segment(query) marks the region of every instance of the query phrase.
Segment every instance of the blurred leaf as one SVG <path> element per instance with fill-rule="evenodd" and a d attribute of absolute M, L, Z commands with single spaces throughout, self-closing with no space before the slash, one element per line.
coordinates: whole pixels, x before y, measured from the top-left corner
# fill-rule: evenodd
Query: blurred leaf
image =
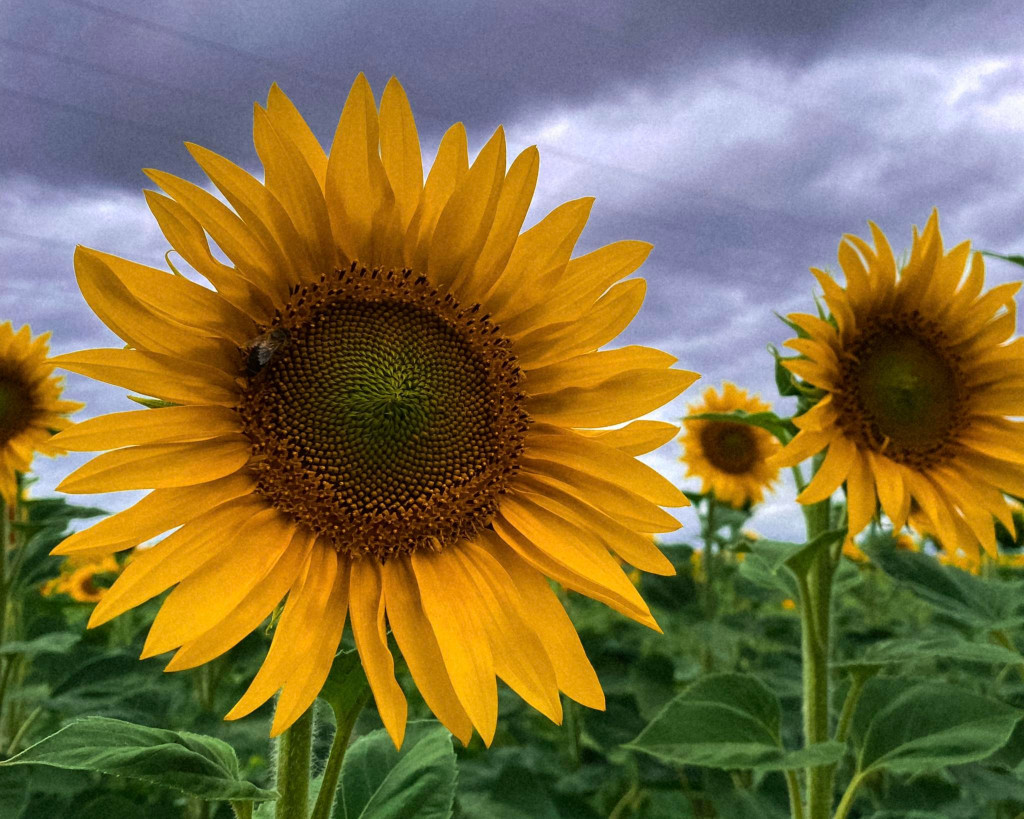
<path fill-rule="evenodd" d="M 772 765 L 781 761 L 785 755 L 780 743 L 781 708 L 775 694 L 756 678 L 748 675 L 727 673 L 706 675 L 674 698 L 636 738 L 624 747 L 651 755 L 674 766 L 688 764 L 725 769 L 749 768 Z"/>
<path fill-rule="evenodd" d="M 13 654 L 32 655 L 44 653 L 63 654 L 81 640 L 78 633 L 66 632 L 53 632 L 28 640 L 7 642 L 0 646 L 0 654 Z"/>
<path fill-rule="evenodd" d="M 1024 584 L 996 579 L 983 579 L 958 569 L 941 565 L 931 556 L 916 552 L 891 549 L 875 549 L 870 552 L 872 562 L 897 581 L 913 591 L 918 597 L 936 607 L 941 615 L 976 629 L 992 630 L 1019 627 L 1024 621 L 1018 610 L 1024 602 Z"/>
<path fill-rule="evenodd" d="M 987 251 L 982 251 L 983 255 L 988 257 L 1001 259 L 1024 267 L 1024 255 L 1019 255 L 1015 254 L 1011 255 L 1005 255 Z"/>
<path fill-rule="evenodd" d="M 916 662 L 936 660 L 954 660 L 959 662 L 1004 665 L 1024 662 L 1020 655 L 996 644 L 972 642 L 954 637 L 943 637 L 924 640 L 908 638 L 886 640 L 870 646 L 861 658 L 831 664 L 836 668 L 879 667 L 890 665 L 900 665 Z"/>
<path fill-rule="evenodd" d="M 350 747 L 345 757 L 334 812 L 334 819 L 445 819 L 451 815 L 457 774 L 456 761 L 451 735 L 443 726 L 433 721 L 409 722 L 401 751 L 397 751 L 387 733 L 382 729 L 360 738 Z"/>
<path fill-rule="evenodd" d="M 20 819 L 29 800 L 29 779 L 27 771 L 14 768 L 0 768 L 0 817 L 7 819 Z"/>
<path fill-rule="evenodd" d="M 960 764 L 983 759 L 996 751 L 1006 743 L 1023 712 L 1000 702 L 945 683 L 922 683 L 903 691 L 877 712 L 869 724 L 859 758 L 858 768 L 861 773 L 884 769 L 907 773 L 917 773 L 948 765 Z"/>
<path fill-rule="evenodd" d="M 0 765 L 44 765 L 63 769 L 91 771 L 125 777 L 177 790 L 207 800 L 253 801 L 275 799 L 276 793 L 259 788 L 240 778 L 234 750 L 221 740 L 195 734 L 156 729 L 104 717 L 85 717 L 70 724 Z"/>

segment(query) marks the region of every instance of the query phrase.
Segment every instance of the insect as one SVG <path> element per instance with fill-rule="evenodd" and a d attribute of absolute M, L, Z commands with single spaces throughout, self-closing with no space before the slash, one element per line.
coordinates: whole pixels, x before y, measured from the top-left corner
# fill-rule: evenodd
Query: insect
<path fill-rule="evenodd" d="M 255 377 L 267 367 L 275 355 L 287 346 L 289 342 L 289 335 L 283 328 L 275 327 L 255 338 L 246 344 L 244 351 L 246 355 L 246 372 L 250 378 Z"/>

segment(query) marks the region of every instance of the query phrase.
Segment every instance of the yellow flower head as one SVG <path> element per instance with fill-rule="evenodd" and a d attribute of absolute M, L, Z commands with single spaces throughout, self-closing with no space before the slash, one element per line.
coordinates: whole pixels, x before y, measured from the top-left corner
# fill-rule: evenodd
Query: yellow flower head
<path fill-rule="evenodd" d="M 66 594 L 78 602 L 98 602 L 106 591 L 107 587 L 96 582 L 97 575 L 118 574 L 121 568 L 113 554 L 94 560 L 77 559 L 73 557 L 67 558 L 61 568 L 60 576 L 46 582 L 39 591 L 44 596 L 50 596 L 54 594 Z"/>
<path fill-rule="evenodd" d="M 717 499 L 739 508 L 750 502 L 757 503 L 763 500 L 764 491 L 771 488 L 778 475 L 779 467 L 768 464 L 768 458 L 778 451 L 779 445 L 774 436 L 760 428 L 734 422 L 684 419 L 684 431 L 679 440 L 685 452 L 679 459 L 688 466 L 686 475 L 700 477 L 702 481 L 701 493 L 713 491 Z M 713 386 L 705 391 L 700 402 L 688 405 L 689 414 L 724 413 L 742 410 L 750 414 L 771 410 L 771 405 L 725 381 L 720 395 Z"/>
<path fill-rule="evenodd" d="M 35 452 L 53 456 L 65 452 L 52 441 L 52 431 L 66 428 L 71 423 L 65 416 L 82 408 L 82 403 L 60 400 L 63 378 L 52 374 L 54 366 L 47 361 L 49 333 L 33 338 L 27 324 L 15 332 L 10 321 L 0 324 L 0 498 L 10 506 L 16 502 L 17 488 L 16 472 L 28 472 Z"/>
<path fill-rule="evenodd" d="M 805 357 L 785 363 L 791 371 L 825 393 L 816 405 L 794 421 L 801 431 L 773 461 L 778 466 L 791 466 L 823 450 L 828 450 L 818 472 L 797 500 L 806 504 L 822 501 L 846 481 L 850 535 L 861 532 L 873 516 L 878 500 L 897 531 L 906 523 L 914 500 L 929 531 L 935 532 L 946 546 L 977 558 L 979 541 L 989 554 L 996 554 L 994 516 L 1012 531 L 1012 515 L 1001 492 L 1024 493 L 1023 427 L 1006 416 L 1024 415 L 1024 339 L 1011 340 L 1017 319 L 1013 297 L 1021 283 L 1003 284 L 983 293 L 984 265 L 980 252 L 972 255 L 967 241 L 945 251 L 935 211 L 921 234 L 915 227 L 909 261 L 899 270 L 885 235 L 872 223 L 873 247 L 859 237 L 846 235 L 837 254 L 847 281 L 844 289 L 821 270 L 814 270 L 835 324 L 804 313 L 788 317 L 808 335 L 785 343 Z"/>
<path fill-rule="evenodd" d="M 192 144 L 188 148 L 228 204 L 198 185 L 159 171 L 146 172 L 163 191 L 145 194 L 168 243 L 214 288 L 94 250 L 79 248 L 75 269 L 85 299 L 129 348 L 84 351 L 58 358 L 64 368 L 175 404 L 93 419 L 61 437 L 68 448 L 108 451 L 73 473 L 60 487 L 69 493 L 153 489 L 139 504 L 68 539 L 57 551 L 126 549 L 172 528 L 182 527 L 134 559 L 95 609 L 90 624 L 102 623 L 175 585 L 152 625 L 143 656 L 176 650 L 167 670 L 195 667 L 223 653 L 256 628 L 287 595 L 266 661 L 228 718 L 241 718 L 281 691 L 271 731 L 278 735 L 307 709 L 321 689 L 348 621 L 384 724 L 398 746 L 406 726 L 406 700 L 394 676 L 388 626 L 429 708 L 464 742 L 477 730 L 488 744 L 496 731 L 498 676 L 553 721 L 561 718 L 559 691 L 588 706 L 602 708 L 604 695 L 571 623 L 546 579 L 591 597 L 656 630 L 658 624 L 611 552 L 638 569 L 671 575 L 673 568 L 649 537 L 680 525 L 661 508 L 686 505 L 682 492 L 634 457 L 672 440 L 674 425 L 633 420 L 674 398 L 698 376 L 672 367 L 675 357 L 645 346 L 599 351 L 626 327 L 640 308 L 646 284 L 632 275 L 650 252 L 646 243 L 625 240 L 570 259 L 591 208 L 589 197 L 563 204 L 521 234 L 537 178 L 538 151 L 529 147 L 506 168 L 505 133 L 499 128 L 470 165 L 463 125 L 450 127 L 425 178 L 414 118 L 399 82 L 390 80 L 378 105 L 362 74 L 352 87 L 328 154 L 280 88 L 255 108 L 254 139 L 265 172 L 262 183 L 222 156 Z M 209 235 L 231 264 L 210 252 Z"/>
<path fill-rule="evenodd" d="M 796 610 L 797 606 L 796 601 L 790 598 L 782 600 L 781 607 L 783 610 L 790 611 Z"/>

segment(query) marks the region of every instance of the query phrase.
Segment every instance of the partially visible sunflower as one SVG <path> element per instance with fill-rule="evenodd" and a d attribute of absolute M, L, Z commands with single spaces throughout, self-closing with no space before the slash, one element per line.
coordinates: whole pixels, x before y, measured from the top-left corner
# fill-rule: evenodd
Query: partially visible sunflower
<path fill-rule="evenodd" d="M 167 195 L 146 191 L 151 209 L 172 247 L 217 289 L 87 248 L 78 248 L 75 267 L 84 298 L 129 349 L 92 350 L 59 357 L 61 366 L 177 405 L 94 418 L 61 436 L 75 450 L 110 450 L 69 476 L 60 487 L 69 493 L 155 489 L 135 506 L 70 538 L 55 551 L 124 550 L 170 529 L 181 528 L 135 558 L 97 606 L 89 624 L 98 625 L 174 586 L 152 625 L 143 656 L 178 650 L 166 669 L 192 668 L 225 652 L 260 624 L 287 594 L 266 661 L 228 718 L 240 718 L 280 692 L 271 733 L 281 733 L 311 705 L 327 675 L 348 618 L 384 726 L 400 746 L 406 725 L 406 700 L 394 676 L 388 626 L 429 708 L 464 742 L 475 729 L 490 744 L 497 719 L 496 675 L 552 720 L 561 720 L 560 690 L 584 705 L 602 708 L 604 693 L 548 577 L 657 630 L 657 623 L 611 552 L 638 569 L 671 575 L 674 569 L 649 536 L 680 526 L 662 507 L 687 505 L 681 491 L 634 457 L 672 440 L 674 425 L 642 420 L 608 431 L 673 399 L 698 376 L 671 368 L 675 357 L 644 346 L 598 351 L 624 329 L 641 306 L 646 284 L 630 276 L 648 256 L 650 245 L 626 240 L 570 259 L 593 200 L 569 201 L 520 234 L 535 186 L 539 153 L 528 147 L 506 171 L 505 138 L 500 127 L 469 165 L 465 129 L 458 123 L 446 133 L 424 181 L 418 136 L 407 98 L 396 79 L 388 83 L 378 108 L 362 74 L 352 86 L 328 156 L 294 106 L 276 86 L 255 110 L 254 137 L 266 177 L 262 183 L 226 159 L 196 145 L 187 147 L 232 208 L 199 186 L 160 171 L 146 172 Z M 209 249 L 209 234 L 233 265 L 223 264 Z"/>
<path fill-rule="evenodd" d="M 55 594 L 66 594 L 77 602 L 98 602 L 109 588 L 109 582 L 99 583 L 98 576 L 105 576 L 104 580 L 109 580 L 120 572 L 121 567 L 113 554 L 94 560 L 78 559 L 71 557 L 67 558 L 61 568 L 60 576 L 49 581 L 41 587 L 40 592 L 43 596 L 51 596 Z"/>
<path fill-rule="evenodd" d="M 65 452 L 52 441 L 53 431 L 67 428 L 71 423 L 65 416 L 82 408 L 84 404 L 60 399 L 63 377 L 52 375 L 54 367 L 47 361 L 49 333 L 32 338 L 30 329 L 26 324 L 15 333 L 11 321 L 0 324 L 0 497 L 10 507 L 17 501 L 17 473 L 29 471 L 35 452 L 53 456 Z"/>
<path fill-rule="evenodd" d="M 899 269 L 885 235 L 872 223 L 873 247 L 857 236 L 845 235 L 837 255 L 847 281 L 844 289 L 822 270 L 813 269 L 832 317 L 827 321 L 810 314 L 790 314 L 789 319 L 807 334 L 785 343 L 805 357 L 784 362 L 791 372 L 823 391 L 822 399 L 794 422 L 802 430 L 772 462 L 779 466 L 792 466 L 823 450 L 827 452 L 816 475 L 797 499 L 804 504 L 820 502 L 846 482 L 850 536 L 862 531 L 874 515 L 878 501 L 897 531 L 907 522 L 913 500 L 919 507 L 925 530 L 936 533 L 946 547 L 977 561 L 979 541 L 989 555 L 997 553 L 993 515 L 1012 532 L 1012 512 L 1002 493 L 1024 494 L 1024 423 L 1011 417 L 1024 415 L 1024 339 L 1011 340 L 1016 324 L 1015 295 L 1021 282 L 999 285 L 984 293 L 984 259 L 965 242 L 945 251 L 935 211 L 921 234 L 915 227 L 909 261 Z"/>
<path fill-rule="evenodd" d="M 684 419 L 684 431 L 679 440 L 684 450 L 680 460 L 687 465 L 686 476 L 696 476 L 702 479 L 701 493 L 713 491 L 717 499 L 735 507 L 761 502 L 765 489 L 770 491 L 780 469 L 767 460 L 780 449 L 777 439 L 762 428 L 734 422 Z M 705 390 L 700 401 L 688 406 L 688 414 L 725 413 L 742 410 L 749 414 L 770 411 L 771 405 L 728 382 L 724 382 L 721 395 L 713 386 Z"/>

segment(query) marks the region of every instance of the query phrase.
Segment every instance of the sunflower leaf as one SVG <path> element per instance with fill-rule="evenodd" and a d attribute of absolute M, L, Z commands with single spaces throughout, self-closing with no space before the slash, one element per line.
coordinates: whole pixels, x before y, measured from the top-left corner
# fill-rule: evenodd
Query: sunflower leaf
<path fill-rule="evenodd" d="M 949 684 L 925 682 L 903 690 L 875 712 L 866 730 L 858 762 L 858 773 L 864 774 L 883 769 L 912 774 L 984 759 L 1005 745 L 1024 712 L 998 701 Z"/>
<path fill-rule="evenodd" d="M 68 770 L 92 771 L 136 780 L 176 790 L 206 800 L 259 801 L 276 799 L 277 793 L 260 788 L 241 778 L 235 752 L 226 742 L 208 736 L 153 728 L 106 717 L 86 717 L 73 722 L 0 765 L 42 765 Z"/>
<path fill-rule="evenodd" d="M 988 251 L 982 251 L 983 255 L 988 257 L 1001 259 L 1024 267 L 1024 255 L 1015 254 L 1009 255 L 1005 255 Z"/>
<path fill-rule="evenodd" d="M 397 751 L 385 731 L 380 729 L 358 739 L 346 752 L 333 817 L 339 819 L 396 819 L 415 816 L 419 819 L 447 819 L 452 813 L 457 772 L 455 755 L 450 732 L 434 721 L 409 722 L 402 749 Z"/>
<path fill-rule="evenodd" d="M 861 658 L 854 660 L 832 663 L 833 668 L 854 668 L 865 666 L 903 665 L 907 663 L 930 661 L 938 659 L 951 660 L 963 663 L 976 663 L 994 665 L 1004 665 L 1023 662 L 1019 654 L 996 644 L 973 642 L 955 637 L 944 637 L 926 640 L 908 639 L 890 639 L 870 646 Z"/>
<path fill-rule="evenodd" d="M 647 754 L 672 765 L 689 764 L 728 770 L 761 767 L 774 768 L 785 767 L 786 752 L 780 745 L 781 708 L 777 696 L 755 677 L 743 674 L 725 673 L 704 676 L 671 700 L 640 734 L 624 747 Z"/>

